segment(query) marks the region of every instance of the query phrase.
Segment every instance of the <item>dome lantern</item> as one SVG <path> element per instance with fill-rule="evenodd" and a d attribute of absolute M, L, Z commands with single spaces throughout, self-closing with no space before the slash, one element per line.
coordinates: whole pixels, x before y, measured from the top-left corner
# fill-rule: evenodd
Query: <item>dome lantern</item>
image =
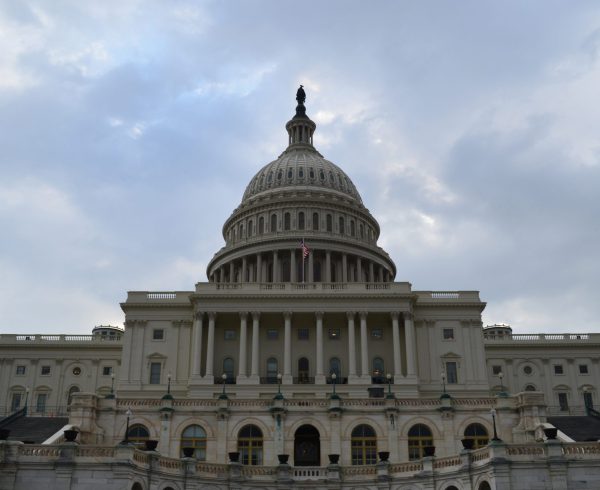
<path fill-rule="evenodd" d="M 299 86 L 296 97 L 298 103 L 295 116 L 286 124 L 286 128 L 289 137 L 288 144 L 288 149 L 297 146 L 297 145 L 313 147 L 313 135 L 317 125 L 306 115 L 306 109 L 304 105 L 306 97 L 305 92 L 302 85 Z"/>

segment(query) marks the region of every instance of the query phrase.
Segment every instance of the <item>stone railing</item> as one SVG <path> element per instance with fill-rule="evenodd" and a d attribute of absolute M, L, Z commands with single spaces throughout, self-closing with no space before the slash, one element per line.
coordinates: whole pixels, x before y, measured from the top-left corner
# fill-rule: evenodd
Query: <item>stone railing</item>
<path fill-rule="evenodd" d="M 103 336 L 99 335 L 68 335 L 62 334 L 58 335 L 40 334 L 0 334 L 0 343 L 7 344 L 30 344 L 34 345 L 41 344 L 55 344 L 59 343 L 72 344 L 88 344 L 93 343 L 104 344 L 117 344 L 121 343 L 122 335 Z"/>
<path fill-rule="evenodd" d="M 561 343 L 565 342 L 570 343 L 600 343 L 600 334 L 581 333 L 581 334 L 574 333 L 554 334 L 516 334 L 496 335 L 484 332 L 484 341 L 491 343 L 552 343 Z"/>
<path fill-rule="evenodd" d="M 327 478 L 327 469 L 322 467 L 297 467 L 293 469 L 293 478 L 296 480 L 319 480 Z"/>

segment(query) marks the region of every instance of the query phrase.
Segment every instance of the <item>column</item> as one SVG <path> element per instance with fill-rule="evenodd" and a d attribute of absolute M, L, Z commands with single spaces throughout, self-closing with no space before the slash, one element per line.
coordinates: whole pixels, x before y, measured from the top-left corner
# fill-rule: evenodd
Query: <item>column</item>
<path fill-rule="evenodd" d="M 214 361 L 214 336 L 215 326 L 216 312 L 208 312 L 209 323 L 207 339 L 207 354 L 205 374 L 204 379 L 210 384 L 214 383 L 213 367 Z"/>
<path fill-rule="evenodd" d="M 296 251 L 295 249 L 291 249 L 290 254 L 290 281 L 293 283 L 299 282 L 297 280 L 297 272 L 296 255 Z"/>
<path fill-rule="evenodd" d="M 356 357 L 355 334 L 355 327 L 354 322 L 355 312 L 347 312 L 348 326 L 348 347 L 349 353 L 348 382 L 356 381 L 357 377 L 356 370 Z"/>
<path fill-rule="evenodd" d="M 363 282 L 362 267 L 362 262 L 360 257 L 357 257 L 356 262 L 356 282 Z"/>
<path fill-rule="evenodd" d="M 313 284 L 314 280 L 314 258 L 313 260 L 314 254 L 314 248 L 310 253 L 308 257 L 308 282 Z"/>
<path fill-rule="evenodd" d="M 326 379 L 323 370 L 323 318 L 324 312 L 315 312 L 316 320 L 316 363 L 315 384 L 325 384 Z"/>
<path fill-rule="evenodd" d="M 232 283 L 236 282 L 235 273 L 235 268 L 234 263 L 232 260 L 229 265 L 229 282 Z"/>
<path fill-rule="evenodd" d="M 398 384 L 402 375 L 401 360 L 400 344 L 399 321 L 400 312 L 391 312 L 392 323 L 393 343 L 394 367 L 394 384 Z"/>
<path fill-rule="evenodd" d="M 361 377 L 363 382 L 370 382 L 370 375 L 368 353 L 367 321 L 366 320 L 368 312 L 363 311 L 359 313 L 360 321 L 361 343 Z"/>
<path fill-rule="evenodd" d="M 348 280 L 348 273 L 347 260 L 347 256 L 344 252 L 344 254 L 342 254 L 342 282 L 347 284 Z"/>
<path fill-rule="evenodd" d="M 247 282 L 247 277 L 246 279 L 247 273 L 247 258 L 245 257 L 243 257 L 242 262 L 241 275 L 240 282 Z"/>
<path fill-rule="evenodd" d="M 191 373 L 193 378 L 199 378 L 201 374 L 202 341 L 203 320 L 204 312 L 196 311 L 194 315 L 192 338 L 192 364 Z"/>
<path fill-rule="evenodd" d="M 326 251 L 325 274 L 325 282 L 330 283 L 332 282 L 331 273 L 331 253 L 330 251 Z"/>
<path fill-rule="evenodd" d="M 261 383 L 260 382 L 259 371 L 259 324 L 260 312 L 252 312 L 253 321 L 252 344 L 251 377 L 253 382 L 257 384 Z"/>
<path fill-rule="evenodd" d="M 369 264 L 369 275 L 368 282 L 375 282 L 374 271 L 374 265 L 372 261 L 370 261 Z"/>
<path fill-rule="evenodd" d="M 225 268 L 223 264 L 219 269 L 219 275 L 220 281 L 218 282 L 224 283 L 225 281 Z"/>
<path fill-rule="evenodd" d="M 407 365 L 407 378 L 416 378 L 416 355 L 415 332 L 412 312 L 403 312 L 405 332 Z"/>
<path fill-rule="evenodd" d="M 256 282 L 260 283 L 261 282 L 263 281 L 262 274 L 262 257 L 260 253 L 258 253 L 256 259 Z"/>
<path fill-rule="evenodd" d="M 380 266 L 378 268 L 378 282 L 383 282 L 383 268 L 384 267 Z"/>
<path fill-rule="evenodd" d="M 292 372 L 291 345 L 291 326 L 292 312 L 284 312 L 284 370 L 282 380 L 282 384 L 292 384 L 293 382 Z"/>
<path fill-rule="evenodd" d="M 272 282 L 275 283 L 280 281 L 279 274 L 279 270 L 278 251 L 276 250 L 274 251 L 273 252 L 273 269 L 272 267 L 273 273 L 273 278 Z"/>
<path fill-rule="evenodd" d="M 239 357 L 238 380 L 247 377 L 246 373 L 247 365 L 247 316 L 248 312 L 239 312 L 240 320 L 240 335 L 239 340 L 240 344 L 239 351 Z"/>

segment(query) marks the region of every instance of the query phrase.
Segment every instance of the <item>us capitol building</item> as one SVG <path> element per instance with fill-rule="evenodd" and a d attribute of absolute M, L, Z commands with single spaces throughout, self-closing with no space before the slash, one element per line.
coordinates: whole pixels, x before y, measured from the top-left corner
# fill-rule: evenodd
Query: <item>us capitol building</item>
<path fill-rule="evenodd" d="M 192 291 L 161 292 L 131 291 L 121 306 L 125 314 L 124 329 L 100 325 L 89 335 L 1 334 L 0 343 L 0 489 L 102 489 L 106 490 L 277 489 L 283 488 L 330 489 L 459 490 L 600 489 L 600 414 L 595 410 L 600 382 L 600 334 L 513 334 L 509 325 L 482 326 L 481 314 L 485 306 L 477 291 L 414 291 L 409 282 L 396 282 L 397 266 L 377 242 L 381 230 L 343 169 L 324 158 L 312 144 L 316 125 L 306 114 L 304 90 L 298 89 L 296 113 L 287 124 L 287 149 L 251 179 L 240 203 L 223 225 L 224 246 L 214 255 L 207 268 L 208 282 L 199 282 Z"/>

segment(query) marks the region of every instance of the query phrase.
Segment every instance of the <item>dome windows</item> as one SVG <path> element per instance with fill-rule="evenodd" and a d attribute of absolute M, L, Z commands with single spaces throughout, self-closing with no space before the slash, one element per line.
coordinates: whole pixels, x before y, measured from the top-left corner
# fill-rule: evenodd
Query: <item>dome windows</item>
<path fill-rule="evenodd" d="M 280 168 L 277 173 L 277 180 L 280 181 L 283 177 L 283 172 Z"/>
<path fill-rule="evenodd" d="M 304 212 L 299 212 L 298 217 L 298 229 L 300 230 L 304 230 L 305 228 L 305 216 Z"/>
<path fill-rule="evenodd" d="M 293 178 L 293 170 L 291 167 L 289 170 L 288 168 L 287 176 L 288 180 L 294 179 Z"/>
<path fill-rule="evenodd" d="M 325 172 L 321 169 L 319 172 L 319 178 L 321 181 L 325 181 Z"/>
<path fill-rule="evenodd" d="M 309 171 L 309 175 L 310 179 L 314 179 L 315 177 L 315 173 L 313 168 L 311 167 Z"/>
<path fill-rule="evenodd" d="M 319 229 L 319 214 L 315 212 L 312 217 L 312 229 L 316 231 L 320 230 Z"/>
<path fill-rule="evenodd" d="M 291 228 L 291 216 L 289 212 L 286 212 L 284 215 L 284 229 L 285 231 L 289 231 Z"/>
<path fill-rule="evenodd" d="M 273 180 L 273 173 L 271 170 L 268 174 L 267 179 L 267 183 L 271 183 Z"/>
<path fill-rule="evenodd" d="M 298 172 L 298 177 L 301 179 L 305 178 L 304 177 L 304 171 L 303 167 L 299 167 Z"/>

